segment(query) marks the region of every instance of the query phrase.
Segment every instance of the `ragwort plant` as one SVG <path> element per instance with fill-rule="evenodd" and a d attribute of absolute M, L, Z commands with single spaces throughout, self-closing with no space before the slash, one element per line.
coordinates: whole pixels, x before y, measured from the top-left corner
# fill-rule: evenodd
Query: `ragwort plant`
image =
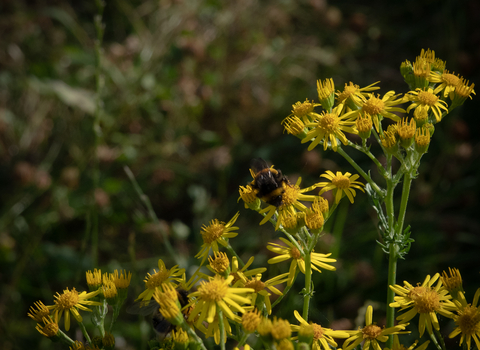
<path fill-rule="evenodd" d="M 200 229 L 203 242 L 196 255 L 199 262 L 195 272 L 187 279 L 186 270 L 178 265 L 168 268 L 162 259 L 158 259 L 158 269 L 145 277 L 145 289 L 136 299 L 140 309 L 154 305 L 155 328 L 163 334 L 149 342 L 150 349 L 206 349 L 203 339 L 213 337 L 215 343 L 225 350 L 227 339 L 232 339 L 238 349 L 329 349 L 338 347 L 337 341 L 342 340 L 342 349 L 410 349 L 424 350 L 429 346 L 445 350 L 437 314 L 452 319 L 456 327 L 448 337 L 460 337 L 459 344 L 465 349 L 480 348 L 480 288 L 469 303 L 466 299 L 460 273 L 457 269 L 436 273 L 415 286 L 406 281 L 401 285 L 396 283 L 396 267 L 399 259 L 404 259 L 413 241 L 411 229 L 404 222 L 412 181 L 417 177 L 421 159 L 427 150 L 436 125 L 474 93 L 474 85 L 445 69 L 445 63 L 430 50 L 423 50 L 413 63 L 406 61 L 401 64 L 401 72 L 410 90 L 403 95 L 390 91 L 382 95 L 373 92 L 380 88 L 375 83 L 363 88 L 351 82 L 339 91 L 331 78 L 317 82 L 319 102 L 308 101 L 294 103 L 292 112 L 282 123 L 287 132 L 297 137 L 312 150 L 318 146 L 335 151 L 346 159 L 358 174 L 328 171 L 320 176 L 321 181 L 307 187 L 301 186 L 301 178 L 294 185 L 273 166 L 252 166 L 252 182 L 238 188 L 245 208 L 258 212 L 260 225 L 270 223 L 272 229 L 281 233 L 280 243 L 271 242 L 265 247 L 276 255 L 268 261 L 269 266 L 284 261 L 290 261 L 289 270 L 268 280 L 262 278 L 269 267 L 253 267 L 254 256 L 245 263 L 237 254 L 232 244 L 242 230 L 234 225 L 240 213 L 235 214 L 227 223 L 216 219 Z M 373 322 L 373 307 L 368 305 L 365 315 L 365 327 L 354 330 L 334 330 L 310 321 L 309 316 L 314 290 L 312 273 L 335 270 L 335 258 L 315 251 L 325 225 L 345 196 L 352 204 L 358 191 L 366 192 L 378 216 L 381 239 L 380 244 L 389 260 L 386 326 L 382 328 Z M 85 273 L 89 292 L 78 292 L 74 287 L 56 295 L 53 306 L 39 301 L 32 306 L 28 315 L 37 322 L 37 331 L 54 341 L 62 341 L 71 349 L 114 349 L 115 340 L 111 333 L 116 319 L 126 298 L 131 276 L 127 271 L 102 274 L 99 269 Z M 305 285 L 298 298 L 303 298 L 303 309 L 294 311 L 290 321 L 273 316 L 273 310 L 293 288 L 299 273 L 304 275 Z M 375 164 L 382 178 L 382 183 L 378 183 L 352 159 L 349 152 L 361 152 Z M 410 333 L 409 322 L 418 316 L 418 334 L 422 338 L 426 331 L 431 339 L 418 346 L 419 339 L 408 347 L 401 342 L 399 335 Z M 84 339 L 74 340 L 67 333 L 71 325 L 71 315 L 78 322 Z M 99 335 L 90 336 L 84 327 L 82 314 L 88 311 Z M 155 214 L 130 171 L 125 169 L 154 220 Z M 370 151 L 375 141 L 385 157 L 384 164 Z M 395 189 L 400 183 L 402 187 L 399 208 L 394 207 Z M 105 318 L 110 309 L 113 313 L 108 331 L 105 330 Z M 359 135 L 361 143 L 351 142 L 345 133 Z M 334 196 L 331 204 L 321 195 L 329 190 Z M 398 170 L 394 171 L 392 164 L 395 158 L 399 163 Z M 400 312 L 396 325 L 394 311 L 397 307 Z M 60 328 L 62 315 L 64 332 Z"/>

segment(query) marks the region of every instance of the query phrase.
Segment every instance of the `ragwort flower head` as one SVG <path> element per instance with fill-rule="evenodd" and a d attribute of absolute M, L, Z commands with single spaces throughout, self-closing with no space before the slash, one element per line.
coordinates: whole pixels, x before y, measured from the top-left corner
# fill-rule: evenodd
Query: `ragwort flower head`
<path fill-rule="evenodd" d="M 43 326 L 39 323 L 37 324 L 36 329 L 43 335 L 49 338 L 56 337 L 59 331 L 58 320 L 56 319 L 54 320 L 49 317 L 44 317 L 43 320 L 44 326 Z"/>
<path fill-rule="evenodd" d="M 50 315 L 50 309 L 41 301 L 36 301 L 34 304 L 35 307 L 31 306 L 28 314 L 27 315 L 34 320 L 39 323 L 40 322 L 46 317 L 48 318 Z"/>
<path fill-rule="evenodd" d="M 210 249 L 214 252 L 219 252 L 218 244 L 219 244 L 225 247 L 228 246 L 228 239 L 238 236 L 238 232 L 233 232 L 239 228 L 233 226 L 239 215 L 239 212 L 227 223 L 222 222 L 217 219 L 212 220 L 208 226 L 203 225 L 201 232 L 202 237 L 204 242 L 199 253 L 195 257 L 199 259 L 202 258 L 201 264 L 202 266 L 209 255 Z"/>
<path fill-rule="evenodd" d="M 290 265 L 287 284 L 289 287 L 293 282 L 296 275 L 297 267 L 305 275 L 305 262 L 302 256 L 302 254 L 296 246 L 285 238 L 280 237 L 279 239 L 287 246 L 275 243 L 268 242 L 267 249 L 277 254 L 277 256 L 268 260 L 269 265 L 292 259 Z M 332 271 L 336 271 L 336 268 L 328 263 L 336 262 L 336 260 L 328 257 L 332 254 L 323 254 L 312 252 L 311 257 L 312 269 L 321 272 L 320 268 Z"/>
<path fill-rule="evenodd" d="M 60 320 L 64 312 L 65 314 L 65 319 L 64 324 L 67 331 L 70 329 L 70 313 L 79 323 L 84 320 L 78 311 L 79 310 L 87 311 L 92 312 L 85 305 L 97 306 L 102 304 L 99 302 L 87 300 L 98 295 L 101 291 L 101 288 L 96 291 L 88 293 L 86 292 L 78 293 L 74 287 L 71 291 L 67 287 L 62 294 L 58 293 L 55 297 L 55 305 L 47 306 L 54 313 L 54 317 L 56 320 Z"/>
<path fill-rule="evenodd" d="M 349 337 L 349 333 L 347 331 L 335 330 L 325 328 L 318 324 L 312 322 L 308 323 L 307 321 L 303 319 L 301 315 L 295 309 L 294 314 L 295 318 L 299 321 L 300 325 L 291 325 L 292 331 L 298 333 L 302 325 L 307 326 L 311 326 L 313 329 L 313 339 L 312 350 L 330 350 L 332 346 L 334 348 L 338 347 L 338 344 L 334 340 L 334 338 L 344 339 Z"/>
<path fill-rule="evenodd" d="M 264 282 L 260 280 L 262 276 L 260 273 L 254 277 L 248 280 L 247 281 L 244 286 L 248 288 L 252 288 L 254 291 L 251 296 L 252 298 L 252 305 L 260 304 L 258 306 L 260 307 L 264 304 L 269 315 L 272 311 L 271 306 L 271 299 L 270 301 L 271 292 L 279 296 L 283 293 L 274 286 L 286 282 L 288 279 L 288 273 L 282 274 Z"/>
<path fill-rule="evenodd" d="M 350 113 L 342 114 L 341 115 L 344 105 L 339 105 L 330 112 L 326 111 L 319 115 L 317 114 L 314 121 L 306 124 L 306 127 L 312 128 L 301 142 L 304 143 L 312 141 L 308 148 L 309 151 L 316 147 L 321 142 L 323 142 L 323 147 L 325 151 L 329 145 L 336 153 L 338 146 L 337 138 L 345 145 L 349 144 L 344 132 L 348 132 L 354 134 L 358 133 L 355 127 L 355 121 L 350 119 Z"/>
<path fill-rule="evenodd" d="M 429 334 L 433 334 L 433 330 L 432 326 L 439 331 L 439 325 L 436 313 L 446 317 L 453 318 L 451 311 L 456 306 L 449 300 L 452 298 L 439 280 L 436 286 L 432 286 L 441 276 L 437 273 L 431 279 L 428 275 L 422 284 L 415 287 L 404 280 L 404 286 L 395 285 L 390 287 L 398 296 L 394 297 L 395 302 L 390 303 L 390 307 L 401 307 L 400 311 L 404 311 L 410 308 L 412 308 L 396 318 L 400 323 L 404 323 L 408 322 L 419 313 L 420 318 L 418 323 L 420 336 L 422 336 L 426 327 Z"/>
<path fill-rule="evenodd" d="M 363 102 L 369 94 L 369 92 L 380 89 L 381 88 L 377 86 L 373 86 L 380 82 L 376 82 L 368 86 L 361 88 L 357 85 L 350 82 L 347 84 L 345 84 L 344 90 L 340 92 L 341 91 L 336 91 L 336 97 L 337 103 L 341 104 L 345 104 L 353 109 L 356 106 L 361 106 Z"/>
<path fill-rule="evenodd" d="M 444 112 L 448 112 L 448 106 L 446 102 L 442 100 L 434 93 L 433 89 L 424 90 L 417 88 L 416 91 L 411 91 L 405 96 L 409 101 L 414 102 L 407 108 L 407 112 L 420 106 L 424 108 L 428 111 L 432 111 L 438 124 L 442 118 L 442 109 Z"/>
<path fill-rule="evenodd" d="M 399 98 L 400 94 L 396 95 L 394 91 L 388 91 L 381 99 L 379 95 L 375 96 L 375 94 L 369 94 L 367 99 L 360 101 L 360 109 L 352 113 L 349 117 L 355 119 L 361 114 L 366 114 L 371 116 L 375 128 L 379 133 L 380 125 L 380 121 L 384 118 L 388 118 L 395 121 L 399 121 L 401 118 L 392 112 L 405 112 L 404 108 L 396 107 L 404 102 L 404 98 Z"/>
<path fill-rule="evenodd" d="M 308 123 L 312 117 L 314 112 L 314 108 L 320 105 L 309 101 L 307 98 L 305 102 L 297 102 L 291 107 L 293 108 L 290 115 L 286 118 L 293 116 L 294 116 L 300 119 L 305 123 Z"/>
<path fill-rule="evenodd" d="M 163 260 L 159 259 L 158 264 L 159 271 L 157 272 L 154 268 L 154 274 L 147 273 L 147 275 L 144 281 L 146 289 L 139 296 L 136 300 L 141 300 L 146 303 L 151 299 L 157 288 L 161 286 L 164 283 L 168 283 L 179 282 L 184 281 L 182 277 L 185 273 L 185 269 L 181 269 L 176 265 L 170 269 L 167 269 Z"/>
<path fill-rule="evenodd" d="M 463 287 L 462 278 L 459 270 L 455 268 L 453 268 L 453 269 L 449 267 L 449 274 L 445 271 L 443 271 L 441 278 L 443 285 L 449 292 L 455 300 L 457 297 L 457 293 L 460 292 L 464 292 Z"/>
<path fill-rule="evenodd" d="M 305 212 L 308 208 L 301 201 L 308 201 L 313 202 L 319 196 L 304 194 L 315 189 L 318 185 L 314 185 L 307 188 L 300 188 L 301 178 L 299 178 L 295 185 L 284 183 L 284 191 L 282 194 L 282 204 L 278 207 L 270 205 L 258 212 L 261 214 L 265 214 L 265 216 L 259 224 L 262 225 L 271 219 L 278 209 L 278 215 L 275 229 L 278 230 L 282 222 L 282 220 L 291 216 L 296 215 L 297 211 Z"/>
<path fill-rule="evenodd" d="M 199 326 L 204 320 L 211 324 L 217 314 L 217 310 L 221 310 L 226 317 L 239 323 L 241 318 L 232 311 L 244 313 L 247 311 L 240 305 L 246 304 L 250 304 L 251 300 L 246 296 L 254 291 L 252 288 L 234 288 L 229 286 L 234 277 L 230 276 L 226 279 L 217 275 L 207 282 L 202 280 L 197 290 L 188 296 L 192 300 L 188 306 L 194 306 L 188 319 L 190 321 L 195 320 L 195 325 Z"/>
<path fill-rule="evenodd" d="M 453 100 L 453 94 L 456 88 L 460 82 L 461 78 L 453 73 L 449 73 L 447 69 L 443 73 L 434 71 L 430 72 L 429 78 L 428 79 L 430 82 L 439 84 L 432 93 L 437 94 L 443 90 L 443 97 L 445 98 L 450 95 L 450 99 Z"/>
<path fill-rule="evenodd" d="M 325 171 L 327 172 L 319 177 L 324 177 L 330 180 L 332 182 L 321 182 L 316 185 L 321 188 L 320 195 L 328 191 L 333 190 L 335 191 L 335 202 L 338 204 L 344 193 L 353 204 L 354 198 L 356 195 L 355 188 L 360 190 L 364 192 L 363 186 L 365 185 L 356 180 L 360 177 L 358 174 L 353 175 L 348 172 L 344 174 L 340 172 L 334 173 L 330 171 Z"/>
<path fill-rule="evenodd" d="M 387 328 L 381 328 L 372 322 L 373 318 L 373 309 L 371 305 L 367 309 L 365 316 L 365 327 L 356 331 L 349 331 L 350 336 L 343 345 L 343 350 L 350 350 L 356 348 L 362 341 L 366 341 L 365 342 L 362 348 L 364 350 L 368 350 L 370 349 L 375 350 L 380 349 L 379 342 L 386 342 L 391 334 L 401 334 L 407 325 L 405 324 Z"/>
<path fill-rule="evenodd" d="M 470 350 L 472 337 L 474 339 L 477 349 L 480 349 L 480 309 L 478 306 L 478 302 L 480 295 L 480 289 L 477 289 L 472 304 L 467 303 L 463 292 L 458 292 L 458 298 L 454 301 L 455 307 L 455 313 L 453 319 L 457 327 L 454 330 L 449 336 L 449 339 L 461 334 L 460 345 L 464 344 Z"/>

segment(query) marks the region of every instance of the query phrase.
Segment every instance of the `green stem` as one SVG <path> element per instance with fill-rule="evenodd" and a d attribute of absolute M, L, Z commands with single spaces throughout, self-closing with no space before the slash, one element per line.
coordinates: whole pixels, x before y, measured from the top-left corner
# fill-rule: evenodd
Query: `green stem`
<path fill-rule="evenodd" d="M 406 173 L 404 177 L 401 201 L 398 215 L 397 226 L 397 234 L 400 235 L 402 234 L 406 210 L 408 203 L 409 196 L 412 180 L 413 180 L 409 173 Z"/>
<path fill-rule="evenodd" d="M 427 331 L 428 332 L 431 339 L 433 343 L 434 343 L 438 350 L 442 350 L 442 348 L 437 339 L 436 338 L 435 334 L 431 333 L 430 333 Z M 464 343 L 466 343 L 465 341 Z"/>
<path fill-rule="evenodd" d="M 146 207 L 148 211 L 149 215 L 151 219 L 159 229 L 164 241 L 163 243 L 171 257 L 176 263 L 178 266 L 179 262 L 178 254 L 171 245 L 166 232 L 162 229 L 158 218 L 154 210 L 148 197 L 144 193 L 137 182 L 133 173 L 128 166 L 124 166 L 124 170 L 127 175 L 132 183 L 139 197 Z"/>
<path fill-rule="evenodd" d="M 187 332 L 188 336 L 189 334 L 190 339 L 192 339 L 199 345 L 202 350 L 207 350 L 201 339 L 189 325 L 185 322 L 184 321 L 181 325 L 182 329 Z"/>
<path fill-rule="evenodd" d="M 387 297 L 387 304 L 386 327 L 388 328 L 394 326 L 395 316 L 395 309 L 389 304 L 394 302 L 395 293 L 390 287 L 391 285 L 395 285 L 396 281 L 397 257 L 396 246 L 392 243 L 389 248 L 389 257 L 388 274 Z M 393 345 L 393 335 L 390 335 L 388 340 L 386 346 L 391 349 Z"/>
<path fill-rule="evenodd" d="M 78 322 L 80 326 L 83 336 L 84 334 L 85 340 L 89 343 L 91 343 L 91 339 L 83 323 L 84 322 Z"/>
<path fill-rule="evenodd" d="M 67 345 L 73 345 L 75 342 L 60 329 L 58 329 L 58 331 L 57 335 L 60 339 L 61 341 Z"/>
<path fill-rule="evenodd" d="M 378 160 L 369 150 L 364 143 L 363 146 L 360 146 L 349 141 L 348 145 L 353 148 L 363 153 L 369 157 L 377 166 L 380 172 L 385 171 L 385 170 L 382 165 Z"/>
<path fill-rule="evenodd" d="M 307 251 L 306 251 L 304 256 L 305 268 L 305 291 L 304 295 L 303 314 L 302 316 L 304 320 L 308 322 L 309 307 L 311 295 L 312 295 L 312 286 L 311 277 L 312 273 L 311 264 L 311 251 L 309 250 Z"/>
<path fill-rule="evenodd" d="M 225 327 L 223 317 L 223 313 L 217 306 L 218 310 L 219 327 L 220 335 L 220 342 L 221 350 L 225 350 L 225 345 L 226 341 L 225 336 Z"/>
<path fill-rule="evenodd" d="M 244 333 L 241 338 L 237 346 L 235 347 L 239 348 L 243 346 L 248 338 L 249 334 L 250 333 Z"/>

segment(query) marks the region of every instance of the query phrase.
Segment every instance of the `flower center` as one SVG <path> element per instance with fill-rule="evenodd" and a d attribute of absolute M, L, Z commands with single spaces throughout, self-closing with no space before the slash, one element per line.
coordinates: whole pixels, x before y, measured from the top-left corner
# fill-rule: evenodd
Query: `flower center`
<path fill-rule="evenodd" d="M 440 298 L 438 293 L 434 290 L 427 290 L 425 287 L 425 292 L 419 295 L 414 299 L 415 305 L 419 313 L 429 313 L 438 310 L 440 307 Z"/>
<path fill-rule="evenodd" d="M 442 78 L 443 82 L 450 86 L 454 86 L 457 85 L 460 80 L 460 78 L 459 77 L 449 73 L 444 73 L 442 76 Z"/>
<path fill-rule="evenodd" d="M 64 310 L 70 309 L 75 306 L 78 302 L 79 301 L 78 292 L 73 287 L 72 291 L 66 290 L 65 290 L 63 294 L 58 296 L 55 302 L 59 309 Z"/>
<path fill-rule="evenodd" d="M 48 336 L 46 337 L 52 337 L 56 335 L 57 334 L 59 330 L 59 326 L 54 322 L 49 322 L 43 329 L 44 333 Z"/>
<path fill-rule="evenodd" d="M 381 328 L 376 325 L 372 324 L 363 328 L 362 332 L 363 334 L 363 339 L 376 339 L 381 333 Z"/>
<path fill-rule="evenodd" d="M 428 91 L 419 91 L 418 96 L 418 98 L 421 104 L 425 105 L 434 106 L 438 100 L 438 97 L 432 93 Z"/>
<path fill-rule="evenodd" d="M 294 205 L 293 204 L 297 199 L 300 192 L 300 188 L 298 186 L 284 185 L 282 184 L 285 191 L 282 195 L 283 202 L 284 206 Z"/>
<path fill-rule="evenodd" d="M 313 326 L 314 336 L 314 340 L 317 340 L 323 337 L 324 332 L 323 327 L 315 323 L 311 323 L 312 328 Z"/>
<path fill-rule="evenodd" d="M 207 282 L 203 284 L 199 287 L 199 291 L 203 299 L 210 301 L 215 301 L 217 302 L 222 300 L 226 295 L 228 291 L 228 286 L 223 279 L 214 279 L 213 281 Z"/>
<path fill-rule="evenodd" d="M 202 232 L 201 232 L 203 239 L 204 243 L 209 244 L 210 244 L 215 241 L 222 236 L 225 227 L 224 223 L 218 221 L 218 219 L 214 219 L 208 227 L 204 227 Z"/>
<path fill-rule="evenodd" d="M 254 279 L 250 279 L 245 285 L 246 288 L 253 288 L 256 294 L 257 293 L 260 291 L 264 290 L 265 286 L 265 282 L 264 284 L 261 280 Z"/>
<path fill-rule="evenodd" d="M 318 127 L 322 130 L 327 133 L 333 133 L 337 128 L 339 123 L 339 119 L 337 115 L 333 113 L 327 113 L 318 120 Z"/>
<path fill-rule="evenodd" d="M 459 316 L 456 322 L 459 326 L 461 330 L 462 334 L 464 334 L 467 338 L 476 333 L 480 325 L 480 314 L 479 310 L 475 307 L 469 305 L 465 307 L 459 312 Z"/>
<path fill-rule="evenodd" d="M 366 114 L 374 115 L 378 114 L 384 110 L 385 106 L 383 101 L 379 98 L 372 95 L 369 100 L 367 100 L 364 104 L 362 108 L 364 112 L 368 113 Z"/>
<path fill-rule="evenodd" d="M 292 247 L 290 251 L 290 256 L 294 259 L 300 259 L 301 257 L 301 255 L 299 251 L 296 247 Z"/>
<path fill-rule="evenodd" d="M 350 182 L 349 178 L 343 175 L 339 175 L 341 176 L 335 176 L 332 180 L 332 184 L 339 189 L 343 189 L 342 190 L 349 188 L 350 184 Z"/>
<path fill-rule="evenodd" d="M 152 275 L 148 274 L 149 276 L 147 280 L 145 280 L 147 290 L 148 289 L 153 289 L 157 287 L 158 287 L 169 278 L 169 271 L 165 269 L 163 269 L 158 272 L 157 272 Z"/>

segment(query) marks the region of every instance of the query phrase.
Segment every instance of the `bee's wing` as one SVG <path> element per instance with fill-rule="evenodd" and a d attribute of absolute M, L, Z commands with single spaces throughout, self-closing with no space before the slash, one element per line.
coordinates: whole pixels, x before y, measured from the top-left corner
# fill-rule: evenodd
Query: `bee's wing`
<path fill-rule="evenodd" d="M 145 316 L 149 315 L 155 312 L 155 310 L 159 308 L 159 306 L 157 302 L 153 299 L 152 298 L 149 302 L 141 301 L 143 300 L 137 301 L 133 304 L 127 307 L 126 311 L 130 314 L 139 314 Z"/>
<path fill-rule="evenodd" d="M 256 158 L 251 161 L 250 167 L 254 172 L 255 174 L 259 172 L 264 169 L 268 169 L 269 167 L 266 161 L 260 158 Z"/>

